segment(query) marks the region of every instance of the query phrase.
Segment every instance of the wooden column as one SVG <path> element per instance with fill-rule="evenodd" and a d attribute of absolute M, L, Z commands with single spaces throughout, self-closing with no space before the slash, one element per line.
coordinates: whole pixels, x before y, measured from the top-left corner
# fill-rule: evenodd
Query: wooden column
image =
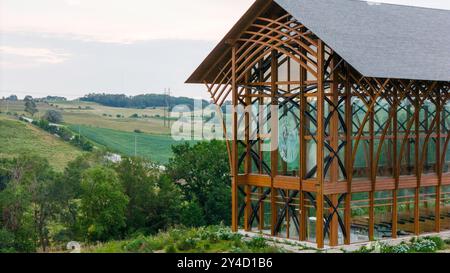
<path fill-rule="evenodd" d="M 307 71 L 303 66 L 299 65 L 300 76 L 299 77 L 300 81 L 299 104 L 299 118 L 300 116 L 299 125 L 299 176 L 300 203 L 300 232 L 299 236 L 301 241 L 306 240 L 306 236 L 307 216 L 305 209 L 305 195 L 303 191 L 302 181 L 306 175 L 306 162 L 307 158 L 306 153 L 306 142 L 305 138 L 306 132 L 306 114 L 305 116 L 307 102 L 305 95 L 305 83 L 307 79 Z M 302 53 L 306 53 L 304 49 Z"/>
<path fill-rule="evenodd" d="M 346 134 L 345 161 L 345 165 L 347 177 L 347 193 L 345 201 L 345 222 L 346 232 L 347 236 L 344 243 L 348 245 L 352 242 L 350 241 L 351 227 L 351 207 L 352 185 L 353 166 L 352 153 L 352 147 L 353 123 L 352 119 L 353 109 L 351 99 L 350 69 L 349 65 L 346 62 L 345 67 L 346 74 L 345 77 L 345 94 L 346 98 L 345 103 L 345 119 L 347 131 Z"/>
<path fill-rule="evenodd" d="M 437 93 L 436 102 L 436 125 L 437 123 L 436 130 L 436 151 L 435 155 L 436 159 L 436 166 L 435 171 L 438 177 L 438 186 L 436 187 L 435 208 L 435 231 L 440 233 L 440 213 L 441 213 L 440 209 L 441 193 L 442 179 L 441 162 L 440 158 L 441 142 L 441 109 L 442 111 L 440 88 Z"/>
<path fill-rule="evenodd" d="M 332 96 L 331 100 L 334 104 L 333 108 L 330 107 L 329 111 L 334 111 L 332 116 L 329 130 L 330 134 L 330 145 L 334 151 L 338 151 L 339 139 L 339 127 L 338 106 L 339 96 L 338 83 L 336 73 L 332 72 L 330 79 L 332 81 L 331 86 L 331 90 Z M 338 246 L 338 232 L 339 226 L 338 219 L 338 215 L 334 214 L 331 221 L 330 230 L 330 246 Z M 337 184 L 339 179 L 339 173 L 338 156 L 336 153 L 336 158 L 334 158 L 331 164 L 330 173 L 330 183 Z M 331 195 L 331 200 L 334 206 L 337 206 L 338 202 L 338 194 Z M 331 70 L 335 71 L 336 60 L 335 56 L 333 56 L 330 63 Z"/>
<path fill-rule="evenodd" d="M 277 213 L 276 201 L 277 197 L 276 189 L 274 187 L 274 179 L 277 175 L 278 171 L 278 84 L 277 86 L 278 78 L 278 54 L 276 50 L 272 50 L 271 55 L 271 117 L 271 179 L 271 214 L 272 218 L 271 225 L 271 233 L 274 237 L 276 234 L 275 226 L 278 218 Z"/>
<path fill-rule="evenodd" d="M 420 145 L 419 146 L 420 136 L 420 127 L 419 129 L 420 123 L 420 97 L 419 90 L 416 90 L 415 99 L 416 97 L 415 104 L 415 152 L 415 158 L 414 162 L 415 166 L 415 173 L 417 180 L 415 191 L 414 215 L 414 233 L 419 236 L 420 232 L 420 221 L 419 223 L 420 211 L 419 205 L 420 197 L 420 186 L 421 174 L 419 169 L 420 159 L 420 155 L 419 151 Z"/>
<path fill-rule="evenodd" d="M 250 114 L 251 100 L 251 88 L 247 87 L 245 89 L 245 102 L 246 106 L 245 113 L 245 141 L 246 145 L 245 168 L 245 174 L 250 175 L 252 171 L 252 162 L 251 155 L 250 136 L 251 118 Z M 245 188 L 245 192 L 246 196 L 245 200 L 244 223 L 244 227 L 246 231 L 250 231 L 251 229 L 249 220 L 251 213 L 251 186 L 246 184 Z M 250 70 L 245 76 L 245 81 L 247 85 L 250 80 Z"/>
<path fill-rule="evenodd" d="M 369 116 L 369 134 L 370 138 L 369 147 L 369 161 L 370 171 L 369 171 L 371 183 L 371 190 L 369 193 L 369 240 L 372 241 L 374 240 L 374 206 L 375 192 L 376 174 L 376 170 L 375 172 L 376 167 L 374 163 L 375 162 L 374 153 L 374 146 L 375 132 L 374 128 L 375 124 L 375 102 L 373 102 L 372 107 L 367 111 L 370 111 Z M 374 98 L 374 94 L 375 90 L 371 89 L 373 88 L 369 87 L 371 97 L 372 95 L 371 103 Z"/>
<path fill-rule="evenodd" d="M 237 57 L 237 45 L 232 46 L 232 101 L 233 107 L 232 130 L 232 172 L 232 231 L 237 232 L 238 230 L 238 167 L 238 138 L 237 140 L 238 132 L 238 120 L 236 108 L 238 104 L 238 97 L 237 74 L 237 63 L 236 65 Z"/>
<path fill-rule="evenodd" d="M 395 189 L 393 190 L 392 201 L 392 209 L 391 207 L 392 213 L 392 238 L 397 238 L 398 214 L 398 199 L 397 201 L 398 193 L 399 181 L 400 171 L 397 162 L 401 161 L 401 158 L 398 157 L 398 150 L 397 152 L 398 146 L 398 107 L 400 103 L 398 91 L 396 86 L 394 86 L 393 95 L 394 93 L 394 102 L 393 107 L 395 107 L 395 113 L 393 117 L 393 158 L 392 162 L 393 170 L 393 174 L 395 181 Z"/>
<path fill-rule="evenodd" d="M 323 221 L 324 203 L 323 191 L 324 187 L 324 139 L 325 141 L 324 132 L 324 100 L 325 96 L 324 87 L 324 43 L 320 40 L 318 41 L 317 72 L 317 131 L 316 135 L 317 145 L 317 173 L 316 196 L 316 240 L 318 248 L 324 248 L 324 225 Z"/>
<path fill-rule="evenodd" d="M 264 121 L 263 115 L 263 111 L 262 111 L 264 103 L 263 90 L 260 88 L 258 88 L 258 93 L 259 97 L 258 101 L 259 103 L 257 111 L 258 111 L 258 125 L 257 125 L 259 129 L 257 133 L 258 143 L 258 150 L 259 158 L 261 159 L 263 158 L 262 145 L 261 133 L 262 128 L 261 128 Z M 259 205 L 259 230 L 265 229 L 265 218 L 264 199 Z M 258 63 L 258 82 L 263 82 L 264 77 L 262 69 L 263 62 L 261 59 Z M 264 188 L 258 187 L 259 198 L 261 199 L 264 194 Z M 259 162 L 259 174 L 263 174 L 262 159 Z"/>

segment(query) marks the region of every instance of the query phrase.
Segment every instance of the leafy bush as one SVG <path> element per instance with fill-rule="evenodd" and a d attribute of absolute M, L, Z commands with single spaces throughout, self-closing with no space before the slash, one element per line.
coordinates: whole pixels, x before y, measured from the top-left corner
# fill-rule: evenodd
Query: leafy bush
<path fill-rule="evenodd" d="M 1 229 L 0 230 L 0 253 L 12 253 L 16 252 L 14 242 L 15 241 L 14 234 L 10 232 L 3 228 Z"/>
<path fill-rule="evenodd" d="M 53 110 L 49 110 L 44 114 L 43 119 L 44 119 L 52 123 L 60 123 L 64 120 L 63 119 L 61 112 Z"/>
<path fill-rule="evenodd" d="M 196 248 L 198 239 L 193 238 L 186 238 L 180 241 L 176 244 L 177 249 L 183 251 L 191 250 L 195 248 Z"/>
<path fill-rule="evenodd" d="M 88 139 L 82 136 L 76 135 L 75 135 L 70 142 L 71 143 L 76 146 L 80 148 L 85 151 L 92 151 L 94 146 L 93 145 Z"/>
<path fill-rule="evenodd" d="M 411 252 L 411 248 L 406 244 L 405 243 L 401 243 L 401 244 L 391 247 L 391 251 L 389 252 L 383 252 L 386 253 L 407 253 Z"/>
<path fill-rule="evenodd" d="M 152 252 L 152 249 L 146 248 L 146 238 L 142 236 L 140 236 L 136 238 L 127 243 L 124 247 L 127 250 L 131 252 L 142 252 L 140 251 L 145 247 L 148 252 Z"/>
<path fill-rule="evenodd" d="M 222 228 L 217 231 L 218 238 L 221 240 L 231 240 L 233 237 L 235 233 L 231 232 L 231 230 L 230 229 Z"/>
<path fill-rule="evenodd" d="M 246 243 L 249 248 L 252 249 L 258 249 L 265 248 L 268 246 L 265 238 L 261 236 L 256 236 L 258 237 L 253 237 L 251 240 Z"/>
<path fill-rule="evenodd" d="M 418 239 L 416 242 L 412 243 L 411 247 L 414 252 L 426 253 L 430 253 L 434 252 L 438 249 L 436 244 L 434 241 L 427 239 Z"/>
<path fill-rule="evenodd" d="M 361 247 L 355 251 L 353 252 L 356 253 L 371 253 L 373 250 L 374 249 L 367 246 L 363 246 Z"/>
<path fill-rule="evenodd" d="M 164 251 L 167 253 L 176 253 L 177 251 L 174 245 L 172 244 L 170 244 L 168 245 L 164 248 Z"/>
<path fill-rule="evenodd" d="M 435 236 L 428 236 L 423 239 L 431 240 L 436 244 L 437 250 L 444 250 L 446 247 L 446 243 L 441 237 Z"/>

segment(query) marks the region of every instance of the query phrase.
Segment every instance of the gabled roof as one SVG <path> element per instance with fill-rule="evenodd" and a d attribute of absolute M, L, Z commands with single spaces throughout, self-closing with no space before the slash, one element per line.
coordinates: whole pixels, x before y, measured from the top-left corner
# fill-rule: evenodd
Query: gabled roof
<path fill-rule="evenodd" d="M 314 33 L 364 76 L 371 77 L 424 80 L 450 81 L 450 11 L 444 10 L 387 4 L 381 4 L 355 0 L 273 0 L 280 6 Z M 191 83 L 199 83 L 211 81 L 219 64 L 228 55 L 230 50 L 227 41 L 238 37 L 259 13 L 264 11 L 272 1 L 258 0 L 211 53 L 186 82 Z"/>

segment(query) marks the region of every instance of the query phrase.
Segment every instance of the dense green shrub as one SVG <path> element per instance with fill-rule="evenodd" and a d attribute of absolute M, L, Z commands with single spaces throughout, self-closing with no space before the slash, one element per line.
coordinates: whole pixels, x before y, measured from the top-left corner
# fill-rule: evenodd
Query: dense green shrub
<path fill-rule="evenodd" d="M 1 228 L 0 231 L 0 253 L 12 253 L 16 252 L 15 244 L 15 240 L 14 235 L 13 233 L 3 228 Z"/>
<path fill-rule="evenodd" d="M 176 253 L 177 251 L 176 247 L 172 244 L 170 244 L 168 245 L 164 248 L 164 251 L 167 253 Z"/>
<path fill-rule="evenodd" d="M 183 239 L 182 239 L 178 242 L 177 242 L 176 246 L 178 250 L 185 251 L 194 249 L 197 245 L 198 239 L 194 238 L 185 238 Z"/>
<path fill-rule="evenodd" d="M 437 250 L 442 250 L 446 248 L 446 243 L 441 237 L 435 236 L 428 236 L 423 239 L 425 239 L 433 241 L 435 243 Z"/>
<path fill-rule="evenodd" d="M 411 252 L 411 248 L 405 243 L 401 243 L 401 244 L 394 246 L 390 248 L 390 251 L 386 251 L 383 253 L 407 253 Z"/>
<path fill-rule="evenodd" d="M 42 118 L 43 119 L 49 121 L 47 122 L 56 123 L 60 123 L 64 120 L 63 119 L 61 112 L 54 110 L 48 110 L 44 115 Z"/>
<path fill-rule="evenodd" d="M 71 143 L 76 146 L 80 148 L 85 151 L 92 151 L 94 147 L 92 143 L 86 138 L 82 136 L 78 135 L 75 135 L 70 142 Z"/>
<path fill-rule="evenodd" d="M 246 243 L 249 248 L 254 249 L 258 249 L 265 248 L 268 246 L 265 238 L 261 236 L 256 236 L 258 237 L 254 237 L 251 239 Z"/>
<path fill-rule="evenodd" d="M 418 239 L 418 240 L 412 243 L 411 247 L 412 251 L 416 252 L 425 253 L 429 253 L 436 252 L 438 249 L 436 244 L 434 241 L 427 239 Z"/>

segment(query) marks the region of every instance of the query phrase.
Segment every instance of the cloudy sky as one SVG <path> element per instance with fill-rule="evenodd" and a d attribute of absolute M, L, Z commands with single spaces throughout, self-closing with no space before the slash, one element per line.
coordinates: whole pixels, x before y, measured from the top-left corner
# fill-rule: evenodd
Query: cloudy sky
<path fill-rule="evenodd" d="M 170 87 L 174 95 L 195 97 L 206 96 L 204 86 L 186 85 L 182 83 L 253 2 L 253 0 L 63 0 L 0 0 L 0 97 L 14 93 L 20 96 L 29 95 L 37 97 L 49 95 L 56 95 L 75 98 L 91 92 L 124 93 L 130 95 L 145 93 L 162 93 L 165 87 Z M 450 0 L 384 0 L 379 2 L 414 5 L 426 7 L 450 9 Z"/>

